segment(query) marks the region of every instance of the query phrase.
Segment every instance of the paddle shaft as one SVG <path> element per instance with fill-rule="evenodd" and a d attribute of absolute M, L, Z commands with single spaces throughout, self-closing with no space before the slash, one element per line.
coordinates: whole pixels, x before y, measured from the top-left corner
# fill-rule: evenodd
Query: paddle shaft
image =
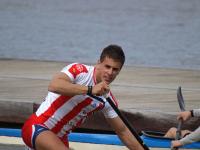
<path fill-rule="evenodd" d="M 177 97 L 179 106 L 181 111 L 185 111 L 185 105 L 182 93 L 181 87 L 179 87 L 177 91 Z M 181 118 L 178 123 L 176 135 L 175 140 L 179 140 L 181 137 L 181 127 L 183 123 L 183 121 Z M 179 149 L 177 146 L 176 148 L 172 148 L 171 150 L 178 150 Z"/>
<path fill-rule="evenodd" d="M 179 140 L 181 137 L 181 130 L 182 122 L 184 121 L 180 120 L 178 123 L 176 134 L 175 140 Z M 180 148 L 176 147 L 174 148 L 170 149 L 172 150 L 178 150 Z"/>
<path fill-rule="evenodd" d="M 106 99 L 110 105 L 118 115 L 130 131 L 140 144 L 144 149 L 145 150 L 151 150 L 146 146 L 148 145 L 145 145 L 143 141 L 131 125 L 127 119 L 126 119 L 115 105 L 112 100 L 108 97 Z"/>
<path fill-rule="evenodd" d="M 182 121 L 181 119 L 178 123 L 176 134 L 176 135 L 175 139 L 178 140 L 179 140 L 181 136 L 181 131 Z"/>

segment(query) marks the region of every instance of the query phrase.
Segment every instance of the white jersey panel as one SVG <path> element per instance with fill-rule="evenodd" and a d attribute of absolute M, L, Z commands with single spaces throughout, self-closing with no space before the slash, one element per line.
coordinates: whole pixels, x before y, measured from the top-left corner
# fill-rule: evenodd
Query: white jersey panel
<path fill-rule="evenodd" d="M 71 64 L 65 67 L 60 71 L 64 73 L 71 79 L 71 81 L 74 83 L 82 85 L 86 85 L 86 86 L 90 85 L 94 85 L 93 81 L 93 77 L 94 67 L 92 66 L 85 65 L 76 63 L 72 63 L 74 64 Z M 77 72 L 79 71 L 83 71 L 81 73 Z M 85 67 L 80 67 L 80 66 L 84 66 Z M 72 68 L 74 69 L 71 69 Z"/>
<path fill-rule="evenodd" d="M 55 93 L 49 92 L 48 91 L 47 97 L 46 95 L 45 101 L 42 102 L 42 103 L 36 112 L 36 115 L 39 116 L 47 110 L 51 105 L 60 95 Z"/>

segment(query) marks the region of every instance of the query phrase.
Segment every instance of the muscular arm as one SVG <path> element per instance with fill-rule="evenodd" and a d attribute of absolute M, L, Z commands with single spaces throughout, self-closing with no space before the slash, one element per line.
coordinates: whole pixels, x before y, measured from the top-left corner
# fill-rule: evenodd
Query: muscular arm
<path fill-rule="evenodd" d="M 76 84 L 72 83 L 69 77 L 64 73 L 60 72 L 61 73 L 56 74 L 51 81 L 48 87 L 48 90 L 52 92 L 57 93 L 62 95 L 71 96 L 83 94 L 87 94 L 88 87 L 84 85 Z M 92 87 L 92 94 L 97 95 L 102 95 L 108 92 L 109 90 L 109 84 L 108 86 L 105 82 L 101 82 Z"/>
<path fill-rule="evenodd" d="M 115 131 L 116 133 L 125 145 L 131 150 L 143 150 L 142 146 L 139 143 L 132 134 L 122 121 L 119 117 L 117 117 L 112 119 L 108 118 L 107 119 L 108 122 Z"/>
<path fill-rule="evenodd" d="M 87 92 L 87 88 L 88 90 L 87 86 L 77 84 L 73 84 L 70 79 L 67 75 L 61 72 L 57 74 L 56 74 L 50 82 L 49 87 L 48 85 L 48 90 L 52 92 L 57 93 L 62 95 L 71 96 L 82 94 L 86 94 Z"/>

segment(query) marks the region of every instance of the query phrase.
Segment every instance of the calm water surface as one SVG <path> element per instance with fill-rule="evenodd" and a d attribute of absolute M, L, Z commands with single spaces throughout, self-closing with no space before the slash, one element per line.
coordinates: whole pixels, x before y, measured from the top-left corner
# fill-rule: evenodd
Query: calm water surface
<path fill-rule="evenodd" d="M 102 48 L 112 43 L 118 44 L 122 46 L 126 54 L 126 65 L 149 66 L 176 68 L 181 68 L 200 69 L 200 0 L 107 0 L 72 0 L 74 1 L 65 0 L 0 0 L 0 58 L 34 59 L 43 60 L 49 60 L 73 62 L 95 63 L 98 58 Z"/>

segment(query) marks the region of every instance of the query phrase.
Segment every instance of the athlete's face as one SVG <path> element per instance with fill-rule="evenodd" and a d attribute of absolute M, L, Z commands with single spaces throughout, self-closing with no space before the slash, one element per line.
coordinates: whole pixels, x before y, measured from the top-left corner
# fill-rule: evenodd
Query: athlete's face
<path fill-rule="evenodd" d="M 105 81 L 108 84 L 110 84 L 116 77 L 119 73 L 121 69 L 122 65 L 121 62 L 111 59 L 113 58 L 105 57 L 105 59 L 101 62 L 99 61 L 97 65 L 97 72 L 96 79 L 97 77 L 97 82 Z"/>

